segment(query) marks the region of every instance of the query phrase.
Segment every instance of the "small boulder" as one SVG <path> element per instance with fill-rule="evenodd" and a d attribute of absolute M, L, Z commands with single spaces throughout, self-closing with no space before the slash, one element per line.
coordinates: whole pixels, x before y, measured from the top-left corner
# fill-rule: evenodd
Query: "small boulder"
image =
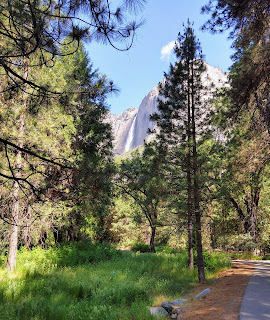
<path fill-rule="evenodd" d="M 169 313 L 162 307 L 150 307 L 149 309 L 151 314 L 155 316 L 162 315 L 165 317 L 168 316 Z"/>
<path fill-rule="evenodd" d="M 178 308 L 174 309 L 175 313 L 180 314 L 181 314 L 182 308 Z"/>
<path fill-rule="evenodd" d="M 175 308 L 171 314 L 171 320 L 177 319 L 176 320 L 182 319 L 181 318 L 181 314 L 182 308 Z"/>
<path fill-rule="evenodd" d="M 196 300 L 208 293 L 210 292 L 210 289 L 208 288 L 204 290 L 200 293 L 194 298 Z"/>
<path fill-rule="evenodd" d="M 161 307 L 162 307 L 169 313 L 171 313 L 173 310 L 175 306 L 171 303 L 169 302 L 162 302 Z"/>
<path fill-rule="evenodd" d="M 186 299 L 177 299 L 170 302 L 170 303 L 174 305 L 175 306 L 179 306 L 184 305 L 182 304 L 188 300 Z"/>

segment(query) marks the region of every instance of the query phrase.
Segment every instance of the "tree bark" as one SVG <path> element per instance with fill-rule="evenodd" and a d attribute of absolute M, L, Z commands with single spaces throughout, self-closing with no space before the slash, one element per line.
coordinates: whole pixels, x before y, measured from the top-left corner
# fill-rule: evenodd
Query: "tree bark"
<path fill-rule="evenodd" d="M 13 216 L 13 222 L 11 226 L 10 232 L 9 245 L 8 257 L 7 260 L 6 269 L 13 271 L 16 265 L 17 257 L 18 239 L 18 235 L 19 229 L 16 218 L 18 217 Z"/>
<path fill-rule="evenodd" d="M 260 188 L 256 188 L 256 190 L 252 192 L 251 190 L 251 194 L 246 196 L 245 202 L 247 210 L 248 227 L 247 230 L 249 234 L 250 234 L 255 244 L 257 241 L 257 234 L 258 218 L 257 214 L 260 195 Z"/>
<path fill-rule="evenodd" d="M 20 198 L 19 200 L 20 187 L 19 183 L 15 180 L 13 190 L 13 202 L 11 214 L 11 219 L 12 223 L 10 231 L 9 248 L 8 256 L 7 260 L 6 269 L 13 271 L 16 265 L 17 257 L 18 241 L 20 217 L 19 216 L 19 206 Z M 22 110 L 20 116 L 18 136 L 18 145 L 21 149 L 23 146 L 23 139 L 25 132 L 25 112 L 27 104 L 27 98 L 25 92 L 22 99 Z M 22 151 L 18 149 L 16 158 L 15 169 L 18 171 L 16 175 L 17 178 L 22 177 L 20 172 L 22 165 Z M 28 80 L 29 70 L 29 63 L 28 58 L 24 68 L 24 78 Z"/>
<path fill-rule="evenodd" d="M 47 234 L 46 229 L 42 228 L 40 234 L 39 238 L 38 245 L 42 247 L 43 249 L 46 248 L 46 243 L 45 243 L 47 238 Z"/>
<path fill-rule="evenodd" d="M 151 226 L 151 231 L 150 246 L 150 251 L 153 253 L 157 252 L 155 250 L 154 240 L 155 240 L 156 227 L 155 226 Z"/>
<path fill-rule="evenodd" d="M 53 230 L 54 240 L 55 240 L 55 244 L 63 242 L 64 237 L 63 236 L 63 230 L 60 230 L 63 228 L 55 226 Z"/>
<path fill-rule="evenodd" d="M 237 211 L 239 217 L 244 224 L 244 229 L 246 234 L 250 234 L 254 243 L 258 242 L 257 241 L 257 234 L 258 218 L 257 214 L 258 210 L 258 206 L 260 197 L 260 192 L 261 188 L 257 187 L 254 192 L 252 190 L 250 194 L 246 194 L 245 201 L 244 201 L 246 208 L 246 212 L 245 214 L 240 206 L 233 197 L 230 197 L 230 200 Z"/>
<path fill-rule="evenodd" d="M 205 276 L 202 243 L 201 222 L 200 201 L 199 189 L 198 176 L 198 164 L 197 153 L 196 132 L 195 109 L 195 104 L 194 75 L 194 67 L 192 62 L 191 70 L 192 74 L 191 77 L 191 96 L 192 104 L 191 102 L 192 116 L 191 118 L 192 122 L 192 132 L 193 154 L 193 179 L 194 201 L 195 220 L 196 230 L 197 252 L 198 266 L 198 277 L 200 283 L 205 281 Z"/>
<path fill-rule="evenodd" d="M 191 192 L 191 177 L 187 177 L 188 183 L 188 252 L 189 258 L 188 265 L 189 269 L 194 269 L 194 264 L 193 245 L 193 215 L 192 211 Z"/>
<path fill-rule="evenodd" d="M 188 101 L 187 132 L 187 148 L 188 146 L 187 155 L 187 199 L 188 221 L 188 253 L 189 259 L 188 263 L 189 269 L 194 269 L 193 243 L 193 217 L 192 196 L 192 189 L 191 168 L 191 115 L 190 94 L 190 82 L 188 78 Z M 188 69 L 190 68 L 188 62 Z"/>
<path fill-rule="evenodd" d="M 13 202 L 11 214 L 12 218 L 12 225 L 10 231 L 9 249 L 6 267 L 8 270 L 13 271 L 16 265 L 17 255 L 18 240 L 19 230 L 19 201 L 20 203 L 19 196 L 20 188 L 19 184 L 16 180 L 14 183 L 13 190 Z M 19 137 L 22 138 L 22 137 L 24 133 L 24 116 L 22 115 L 21 114 L 20 119 Z M 21 167 L 21 165 L 22 152 L 18 150 L 17 154 L 16 163 L 16 167 L 19 171 Z M 22 141 L 20 138 L 18 146 L 22 147 L 23 145 Z M 16 177 L 20 177 L 20 173 L 18 173 Z"/>
<path fill-rule="evenodd" d="M 244 213 L 243 212 L 242 208 L 240 206 L 233 197 L 230 197 L 230 200 L 237 211 L 239 217 L 244 224 L 245 233 L 247 234 L 248 233 L 249 225 L 248 227 L 248 222 Z"/>

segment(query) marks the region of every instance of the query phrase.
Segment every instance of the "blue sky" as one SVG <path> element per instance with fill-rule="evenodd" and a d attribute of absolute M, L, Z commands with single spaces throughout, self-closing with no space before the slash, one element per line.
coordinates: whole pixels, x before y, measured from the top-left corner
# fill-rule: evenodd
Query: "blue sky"
<path fill-rule="evenodd" d="M 146 23 L 138 30 L 133 47 L 128 52 L 121 52 L 114 49 L 108 45 L 106 46 L 94 42 L 86 45 L 87 52 L 95 68 L 99 69 L 100 73 L 105 74 L 111 79 L 120 90 L 119 96 L 112 96 L 107 99 L 110 109 L 112 113 L 118 114 L 131 107 L 138 107 L 145 95 L 162 80 L 164 71 L 168 72 L 169 63 L 174 61 L 174 54 L 169 52 L 170 44 L 177 39 L 178 32 L 183 30 L 183 23 L 186 23 L 188 18 L 194 22 L 194 27 L 195 33 L 200 42 L 206 62 L 213 66 L 219 67 L 226 72 L 232 63 L 230 57 L 233 52 L 231 48 L 231 43 L 227 38 L 228 33 L 224 34 L 213 35 L 208 32 L 203 32 L 199 30 L 208 17 L 200 14 L 201 7 L 209 1 L 206 0 L 148 0 L 142 13 Z"/>

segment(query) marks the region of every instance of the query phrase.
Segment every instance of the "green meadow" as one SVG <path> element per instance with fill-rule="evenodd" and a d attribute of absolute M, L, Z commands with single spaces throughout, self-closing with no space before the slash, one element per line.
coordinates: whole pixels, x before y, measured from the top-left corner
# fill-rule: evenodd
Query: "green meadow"
<path fill-rule="evenodd" d="M 183 252 L 168 253 L 160 252 L 156 254 L 135 252 L 118 251 L 108 245 L 96 245 L 89 243 L 67 245 L 46 249 L 36 248 L 30 251 L 23 248 L 19 251 L 16 270 L 11 273 L 4 270 L 5 258 L 2 256 L 0 274 L 0 320 L 7 320 L 77 320 L 81 319 L 94 320 L 113 320 L 124 319 L 143 320 L 157 319 L 150 314 L 148 307 L 158 305 L 162 302 L 183 297 L 197 281 L 197 270 L 192 271 L 187 268 L 187 254 Z M 230 266 L 230 260 L 226 255 L 219 253 L 206 253 L 205 258 L 206 273 L 208 277 L 222 269 Z"/>

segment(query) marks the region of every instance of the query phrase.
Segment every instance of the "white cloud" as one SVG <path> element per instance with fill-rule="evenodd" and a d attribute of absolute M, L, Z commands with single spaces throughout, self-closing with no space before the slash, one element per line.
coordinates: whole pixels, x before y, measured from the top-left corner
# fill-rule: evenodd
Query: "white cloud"
<path fill-rule="evenodd" d="M 172 41 L 170 42 L 166 45 L 162 47 L 161 51 L 161 55 L 160 59 L 164 61 L 169 61 L 171 56 L 171 54 L 175 45 L 175 41 Z"/>

